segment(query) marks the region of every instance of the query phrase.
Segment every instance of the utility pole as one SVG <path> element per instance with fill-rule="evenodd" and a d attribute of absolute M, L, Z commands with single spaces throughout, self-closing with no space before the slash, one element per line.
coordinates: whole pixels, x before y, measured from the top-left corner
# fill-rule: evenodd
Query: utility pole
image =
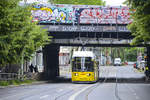
<path fill-rule="evenodd" d="M 24 69 L 24 51 L 22 52 L 21 63 L 21 71 L 19 72 L 21 76 L 21 79 L 23 79 Z"/>

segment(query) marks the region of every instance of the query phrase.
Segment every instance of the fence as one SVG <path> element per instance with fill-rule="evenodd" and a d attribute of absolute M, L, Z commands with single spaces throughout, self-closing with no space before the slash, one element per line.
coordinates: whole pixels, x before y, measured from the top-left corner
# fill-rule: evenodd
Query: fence
<path fill-rule="evenodd" d="M 3 80 L 12 80 L 20 78 L 19 77 L 19 75 L 15 73 L 0 73 L 0 81 Z"/>

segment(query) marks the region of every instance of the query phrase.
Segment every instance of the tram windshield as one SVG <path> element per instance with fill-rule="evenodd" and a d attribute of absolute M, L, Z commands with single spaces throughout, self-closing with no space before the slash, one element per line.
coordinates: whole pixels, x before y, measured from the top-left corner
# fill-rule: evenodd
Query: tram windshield
<path fill-rule="evenodd" d="M 86 71 L 94 71 L 94 64 L 91 57 L 75 57 L 74 59 L 73 66 L 72 70 L 75 71 L 83 71 L 81 72 Z"/>

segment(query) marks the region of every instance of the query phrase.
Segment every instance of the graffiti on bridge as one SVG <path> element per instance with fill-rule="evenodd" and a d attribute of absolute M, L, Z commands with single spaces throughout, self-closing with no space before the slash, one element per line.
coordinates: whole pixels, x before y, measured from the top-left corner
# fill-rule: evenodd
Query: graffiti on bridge
<path fill-rule="evenodd" d="M 108 7 L 94 6 L 90 7 L 90 6 L 87 7 L 79 5 L 71 5 L 66 6 L 62 5 L 53 5 L 49 6 L 42 6 L 34 7 L 31 12 L 32 14 L 33 21 L 36 21 L 48 23 L 90 23 L 107 24 L 128 24 L 132 22 L 131 18 L 130 20 L 130 15 L 129 8 L 127 7 Z"/>
<path fill-rule="evenodd" d="M 79 22 L 82 23 L 95 23 L 108 24 L 112 23 L 111 24 L 119 23 L 117 24 L 127 24 L 131 23 L 131 20 L 129 19 L 130 17 L 129 8 L 127 7 L 119 7 L 121 8 L 113 7 L 103 7 L 99 8 L 81 8 L 78 10 L 76 10 L 76 15 L 78 19 Z"/>
<path fill-rule="evenodd" d="M 52 6 L 54 7 L 45 7 L 37 8 L 33 8 L 31 12 L 32 14 L 32 21 L 38 21 L 48 23 L 50 22 L 55 23 L 55 22 L 58 23 L 56 22 L 63 23 L 71 23 L 72 21 L 72 10 L 73 12 L 72 8 L 67 9 L 65 8 L 56 7 Z"/>

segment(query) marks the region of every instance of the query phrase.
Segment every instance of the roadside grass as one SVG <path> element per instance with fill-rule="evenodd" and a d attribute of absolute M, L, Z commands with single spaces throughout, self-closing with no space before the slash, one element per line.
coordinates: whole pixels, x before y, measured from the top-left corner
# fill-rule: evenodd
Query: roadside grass
<path fill-rule="evenodd" d="M 6 81 L 0 81 L 0 86 L 8 86 L 10 84 Z"/>
<path fill-rule="evenodd" d="M 35 80 L 10 80 L 6 81 L 0 81 L 0 86 L 4 86 L 15 85 L 28 84 L 32 84 L 30 83 L 35 82 Z"/>

